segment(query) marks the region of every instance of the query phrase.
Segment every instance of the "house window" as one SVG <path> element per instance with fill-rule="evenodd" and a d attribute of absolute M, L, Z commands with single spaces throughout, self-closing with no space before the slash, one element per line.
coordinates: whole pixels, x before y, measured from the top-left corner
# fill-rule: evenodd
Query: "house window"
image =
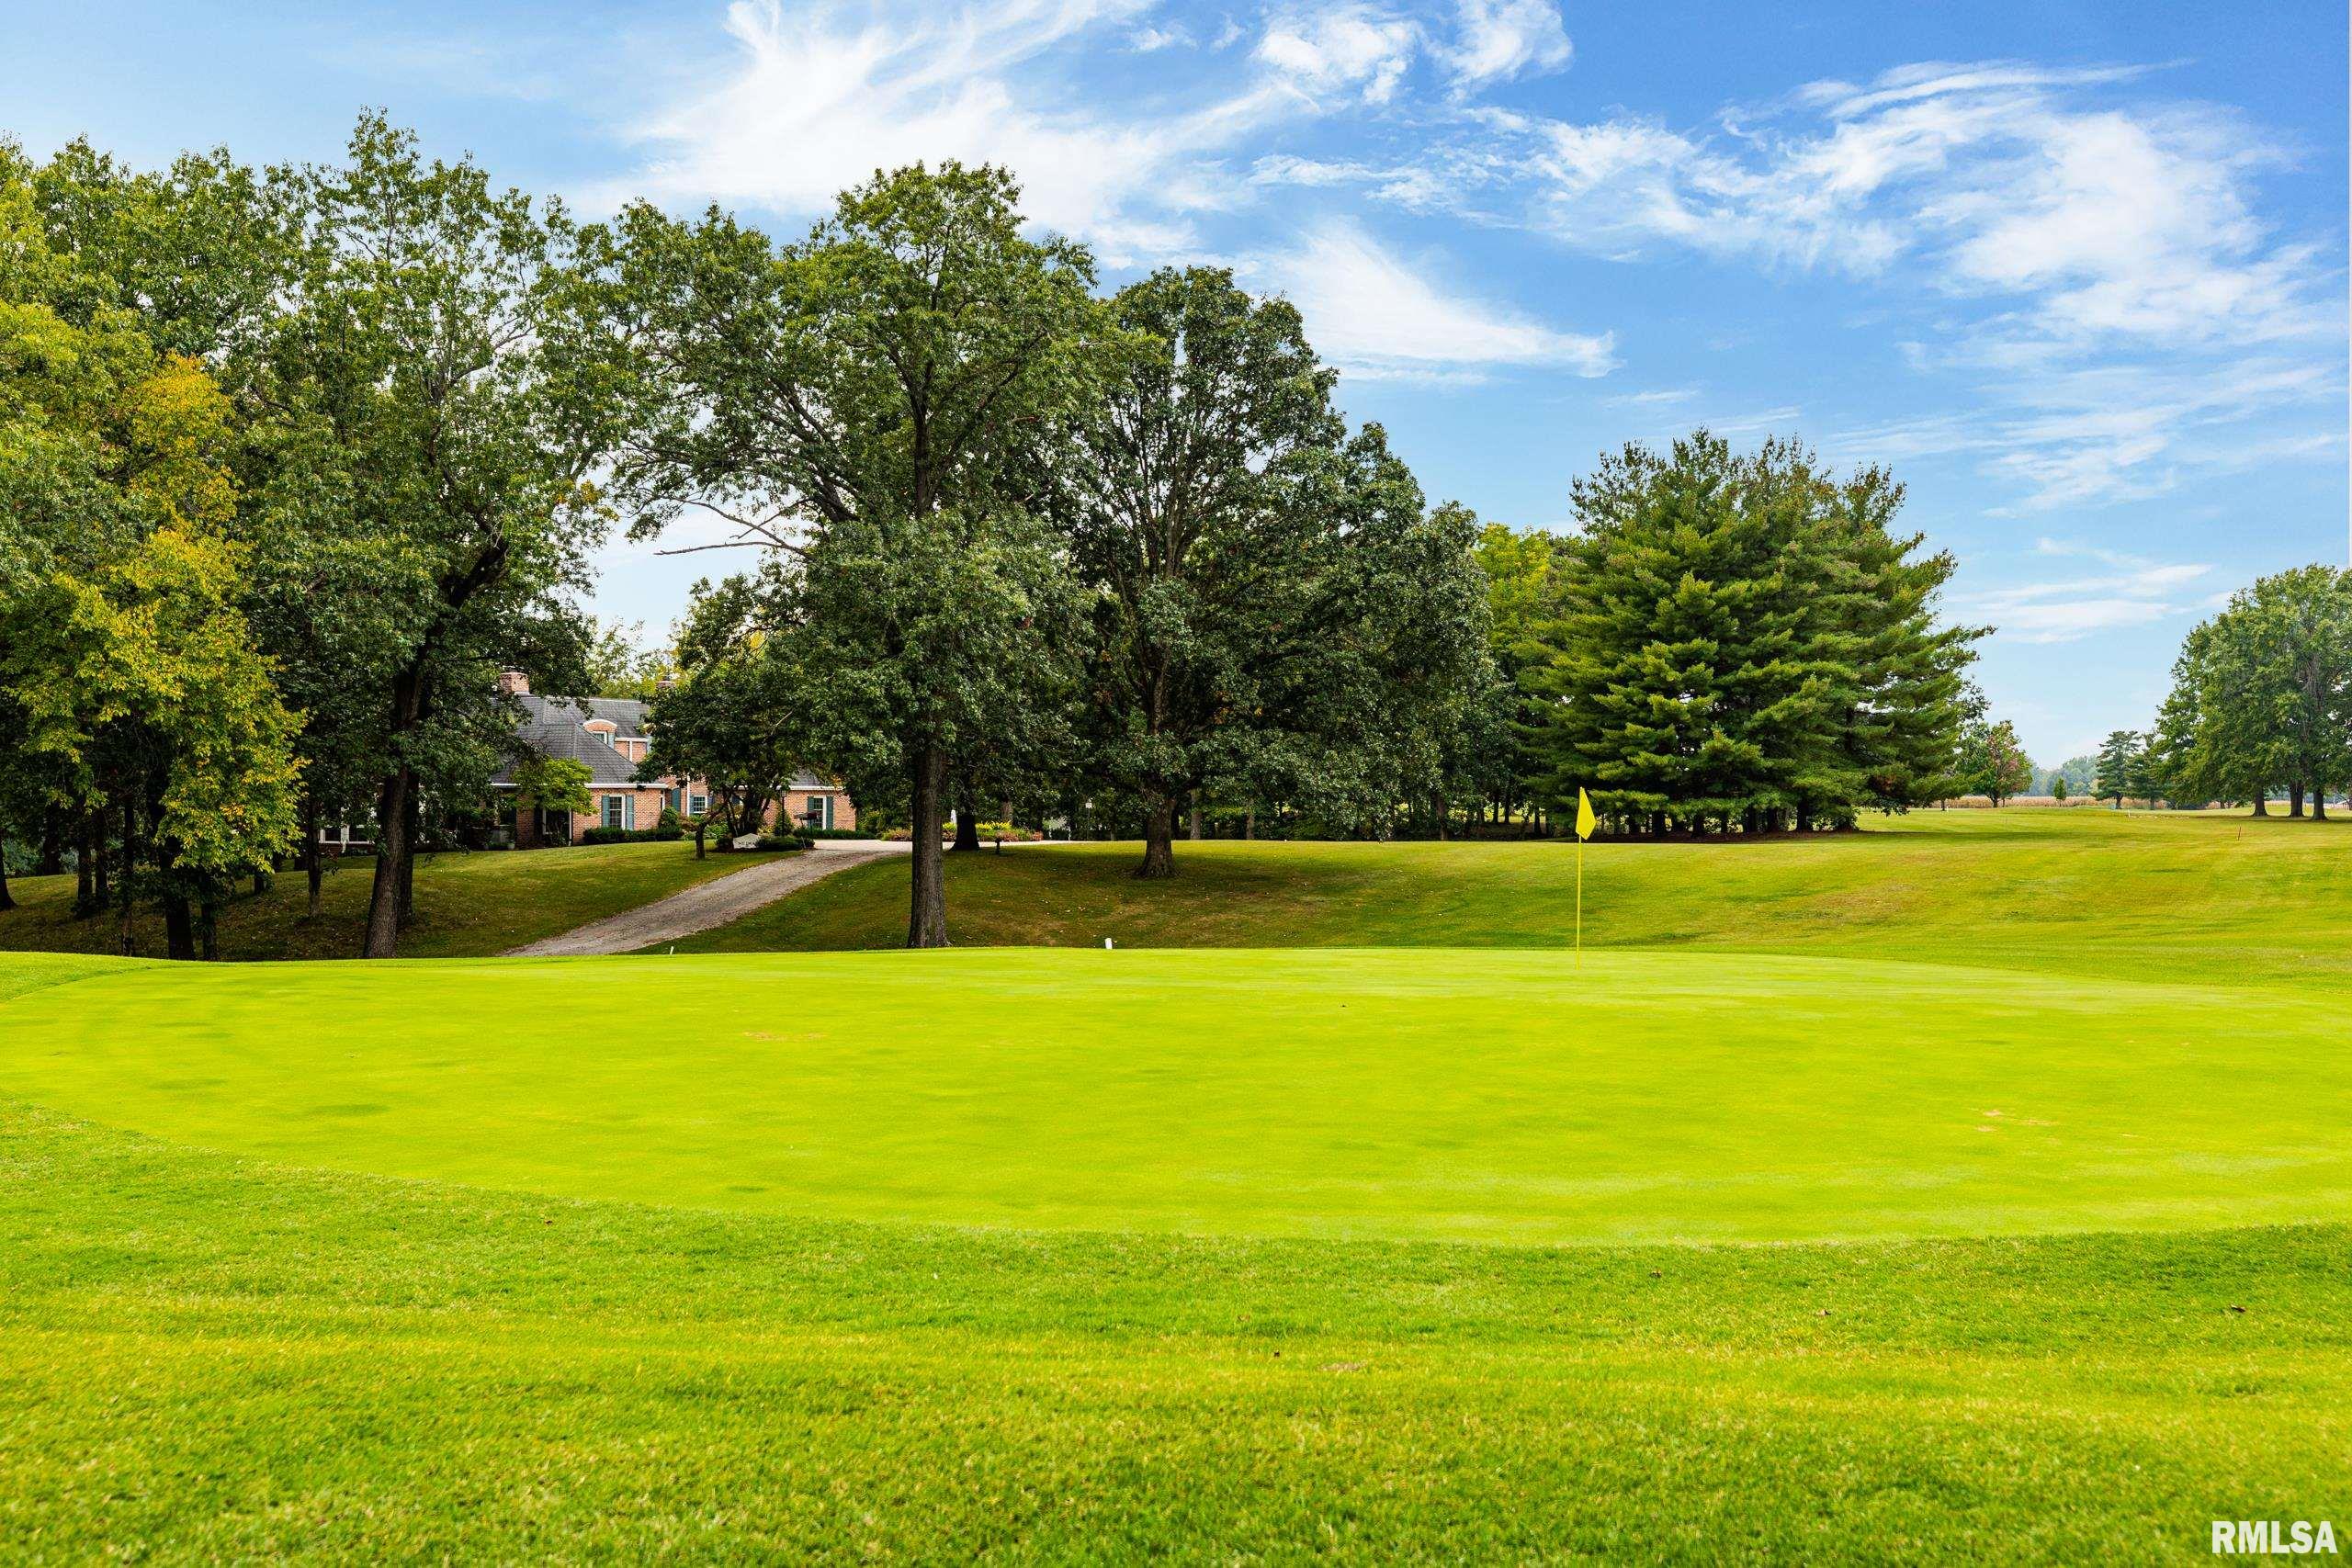
<path fill-rule="evenodd" d="M 663 795 L 665 809 L 675 812 L 684 813 L 684 792 L 682 788 L 673 786 L 664 789 Z"/>
<path fill-rule="evenodd" d="M 707 814 L 708 799 L 707 794 L 695 793 L 691 795 L 691 808 L 689 815 L 695 818 L 700 818 Z"/>
<path fill-rule="evenodd" d="M 602 826 L 610 829 L 617 829 L 628 826 L 624 818 L 630 797 L 618 795 L 607 795 L 603 797 L 602 809 Z"/>
<path fill-rule="evenodd" d="M 830 830 L 833 825 L 831 796 L 813 794 L 807 796 L 804 822 L 807 827 L 821 830 Z"/>

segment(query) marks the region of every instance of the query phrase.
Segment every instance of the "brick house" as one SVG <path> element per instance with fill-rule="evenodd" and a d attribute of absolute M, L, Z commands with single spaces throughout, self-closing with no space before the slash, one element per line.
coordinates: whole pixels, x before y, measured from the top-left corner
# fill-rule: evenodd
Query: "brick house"
<path fill-rule="evenodd" d="M 710 798 L 705 781 L 665 776 L 641 783 L 634 775 L 652 745 L 645 722 L 647 703 L 632 699 L 550 697 L 533 694 L 522 671 L 509 670 L 500 675 L 500 690 L 515 697 L 525 711 L 516 737 L 525 747 L 543 757 L 574 760 L 588 768 L 588 813 L 543 813 L 514 805 L 512 764 L 502 766 L 492 781 L 493 795 L 502 797 L 497 824 L 509 841 L 521 844 L 580 840 L 591 828 L 651 829 L 667 807 L 689 822 L 705 812 Z M 773 830 L 782 810 L 799 827 L 854 830 L 858 816 L 854 803 L 841 784 L 807 773 L 797 776 L 783 799 L 769 806 L 763 821 Z"/>

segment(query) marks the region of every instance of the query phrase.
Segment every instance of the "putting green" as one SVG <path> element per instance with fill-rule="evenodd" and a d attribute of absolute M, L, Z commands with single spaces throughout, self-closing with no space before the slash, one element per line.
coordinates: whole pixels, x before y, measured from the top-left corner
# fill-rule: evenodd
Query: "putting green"
<path fill-rule="evenodd" d="M 0 1002 L 0 1092 L 153 1137 L 297 1164 L 583 1197 L 854 1219 L 1125 1231 L 1452 1238 L 1480 1241 L 1757 1240 L 2206 1226 L 2341 1217 L 2352 1201 L 2352 1070 L 2340 1001 L 2266 991 L 2075 980 L 1914 964 L 1621 951 L 1587 955 L 1486 951 L 993 952 L 246 966 L 124 964 Z"/>

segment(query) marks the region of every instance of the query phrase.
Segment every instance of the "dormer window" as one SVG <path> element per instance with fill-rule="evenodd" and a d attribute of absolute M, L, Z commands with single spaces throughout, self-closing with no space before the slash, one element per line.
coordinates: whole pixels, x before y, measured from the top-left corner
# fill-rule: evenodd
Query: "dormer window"
<path fill-rule="evenodd" d="M 587 721 L 582 727 L 609 748 L 615 748 L 616 727 L 612 721 L 599 718 Z"/>

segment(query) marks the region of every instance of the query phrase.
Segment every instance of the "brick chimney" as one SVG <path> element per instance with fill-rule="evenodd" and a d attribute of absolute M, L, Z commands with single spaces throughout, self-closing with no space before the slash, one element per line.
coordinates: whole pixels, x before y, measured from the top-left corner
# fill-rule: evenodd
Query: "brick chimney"
<path fill-rule="evenodd" d="M 497 690 L 501 695 L 530 695 L 529 681 L 526 672 L 517 669 L 502 670 L 497 678 Z"/>

